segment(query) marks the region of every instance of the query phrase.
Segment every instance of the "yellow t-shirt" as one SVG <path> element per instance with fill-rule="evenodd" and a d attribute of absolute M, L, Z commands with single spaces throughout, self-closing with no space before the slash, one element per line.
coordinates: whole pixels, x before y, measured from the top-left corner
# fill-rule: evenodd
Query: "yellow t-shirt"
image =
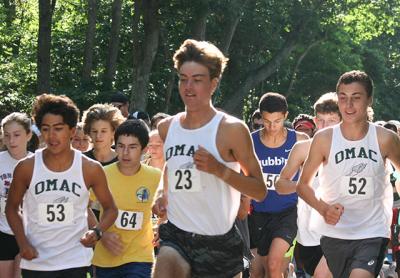
<path fill-rule="evenodd" d="M 109 187 L 119 211 L 117 220 L 114 223 L 107 231 L 119 234 L 124 248 L 124 250 L 121 255 L 115 256 L 105 248 L 100 240 L 96 245 L 92 264 L 101 267 L 114 267 L 133 262 L 153 262 L 154 258 L 152 241 L 153 235 L 151 217 L 151 205 L 160 180 L 161 174 L 160 170 L 153 167 L 142 164 L 140 169 L 134 176 L 125 176 L 118 170 L 117 163 L 104 167 Z"/>

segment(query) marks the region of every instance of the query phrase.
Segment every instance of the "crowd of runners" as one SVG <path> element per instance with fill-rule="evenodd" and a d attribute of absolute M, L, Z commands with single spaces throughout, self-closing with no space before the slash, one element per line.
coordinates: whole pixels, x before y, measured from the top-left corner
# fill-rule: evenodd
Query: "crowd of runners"
<path fill-rule="evenodd" d="M 356 70 L 344 73 L 338 79 L 335 92 L 322 93 L 314 105 L 314 115 L 296 114 L 292 123 L 288 122 L 288 104 L 284 95 L 272 92 L 263 94 L 248 124 L 213 106 L 212 98 L 229 60 L 211 43 L 187 39 L 175 53 L 173 59 L 179 78 L 179 94 L 185 106 L 184 111 L 172 116 L 159 112 L 150 119 L 147 113 L 140 111 L 130 114 L 128 97 L 119 92 L 103 103 L 95 104 L 81 114 L 75 103 L 66 96 L 43 94 L 36 97 L 31 115 L 15 112 L 1 119 L 0 186 L 0 278 L 53 277 L 144 277 L 216 277 L 226 278 L 237 277 L 340 277 L 344 278 L 397 277 L 400 272 L 400 226 L 396 188 L 400 188 L 400 123 L 396 120 L 374 122 L 372 108 L 374 87 L 371 78 L 364 72 Z"/>

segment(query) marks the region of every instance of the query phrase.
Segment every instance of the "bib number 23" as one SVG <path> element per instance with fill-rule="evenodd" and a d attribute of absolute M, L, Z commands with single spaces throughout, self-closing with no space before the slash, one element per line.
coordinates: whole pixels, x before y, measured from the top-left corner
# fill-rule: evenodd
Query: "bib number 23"
<path fill-rule="evenodd" d="M 201 185 L 198 170 L 192 169 L 177 169 L 169 173 L 169 183 L 171 186 L 171 191 L 176 192 L 197 192 L 201 191 Z"/>

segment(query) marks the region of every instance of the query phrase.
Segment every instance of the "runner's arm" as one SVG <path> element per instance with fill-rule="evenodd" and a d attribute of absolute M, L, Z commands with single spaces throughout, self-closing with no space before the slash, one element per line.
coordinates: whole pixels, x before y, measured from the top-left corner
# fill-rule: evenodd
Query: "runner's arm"
<path fill-rule="evenodd" d="M 246 218 L 250 209 L 250 207 L 251 199 L 248 197 L 242 194 L 241 196 L 240 205 L 237 216 L 238 219 L 243 220 Z"/>
<path fill-rule="evenodd" d="M 326 209 L 321 202 L 316 198 L 314 189 L 312 187 L 312 182 L 317 172 L 319 166 L 323 163 L 324 159 L 322 152 L 322 148 L 323 138 L 317 134 L 314 138 L 312 142 L 310 147 L 309 154 L 304 164 L 299 180 L 297 184 L 297 192 L 302 199 L 312 207 L 322 214 L 321 210 Z"/>
<path fill-rule="evenodd" d="M 110 191 L 108 187 L 107 180 L 104 171 L 100 165 L 91 161 L 86 160 L 86 162 L 84 166 L 86 171 L 84 171 L 85 175 L 85 181 L 88 180 L 87 184 L 89 184 L 93 191 L 103 210 L 103 212 L 100 220 L 96 227 L 102 231 L 106 231 L 114 222 L 118 215 L 118 211 Z"/>
<path fill-rule="evenodd" d="M 199 147 L 194 156 L 194 162 L 196 165 L 197 169 L 213 174 L 243 194 L 258 201 L 262 201 L 266 197 L 267 191 L 262 175 L 261 168 L 255 153 L 252 140 L 247 126 L 242 121 L 233 122 L 231 122 L 225 130 L 224 137 L 229 139 L 229 143 L 225 142 L 229 148 L 234 159 L 239 163 L 243 174 L 237 172 L 233 170 L 216 160 L 214 156 L 207 152 L 203 147 L 199 146 Z"/>
<path fill-rule="evenodd" d="M 20 249 L 20 254 L 22 258 L 29 260 L 36 258 L 38 254 L 34 247 L 30 243 L 25 234 L 22 218 L 20 211 L 21 204 L 24 196 L 29 186 L 33 170 L 33 162 L 28 160 L 24 160 L 17 165 L 14 171 L 13 178 L 8 196 L 6 207 L 5 211 L 6 213 L 7 220 L 15 236 L 17 242 Z"/>
<path fill-rule="evenodd" d="M 304 142 L 299 142 L 294 145 L 290 153 L 286 164 L 282 169 L 279 177 L 275 185 L 275 189 L 278 193 L 283 195 L 292 193 L 296 192 L 296 182 L 291 180 L 300 169 L 306 158 L 310 143 L 303 141 Z"/>
<path fill-rule="evenodd" d="M 157 191 L 155 195 L 154 200 L 152 207 L 152 213 L 158 216 L 159 218 L 164 219 L 166 218 L 168 201 L 167 195 L 168 189 L 167 168 L 166 164 L 165 164 Z"/>
<path fill-rule="evenodd" d="M 397 134 L 387 131 L 386 131 L 384 135 L 380 132 L 378 133 L 378 137 L 386 139 L 384 143 L 386 156 L 391 162 L 397 172 L 400 172 L 400 138 Z M 397 183 L 396 185 L 396 189 L 399 193 L 400 192 L 399 190 L 400 188 L 397 188 Z"/>
<path fill-rule="evenodd" d="M 302 199 L 321 214 L 327 224 L 334 225 L 339 221 L 344 209 L 342 205 L 337 203 L 335 204 L 327 204 L 321 199 L 318 200 L 312 187 L 312 182 L 315 176 L 320 165 L 324 162 L 325 156 L 324 152 L 330 146 L 328 139 L 328 131 L 326 130 L 314 136 L 310 149 L 309 154 L 306 160 L 299 180 L 297 184 L 297 192 Z"/>

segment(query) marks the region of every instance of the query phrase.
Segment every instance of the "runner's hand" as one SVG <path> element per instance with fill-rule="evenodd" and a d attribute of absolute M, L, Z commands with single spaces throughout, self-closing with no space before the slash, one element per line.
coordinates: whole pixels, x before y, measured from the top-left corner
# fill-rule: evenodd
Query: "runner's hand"
<path fill-rule="evenodd" d="M 106 248 L 109 251 L 114 255 L 117 256 L 123 253 L 123 245 L 122 243 L 119 235 L 115 233 L 109 232 L 104 232 L 102 237 L 101 240 L 102 243 Z"/>
<path fill-rule="evenodd" d="M 217 173 L 220 169 L 222 164 L 216 160 L 216 158 L 204 148 L 201 146 L 199 146 L 198 151 L 197 149 L 193 157 L 194 163 L 195 164 L 197 169 L 208 173 L 211 174 L 217 175 Z"/>
<path fill-rule="evenodd" d="M 154 202 L 152 208 L 152 213 L 156 215 L 160 218 L 165 218 L 167 213 L 167 200 L 166 196 L 159 196 Z"/>
<path fill-rule="evenodd" d="M 97 236 L 94 230 L 89 230 L 81 237 L 80 242 L 83 246 L 90 248 L 90 247 L 94 247 L 97 242 Z"/>
<path fill-rule="evenodd" d="M 155 227 L 154 226 L 153 233 L 153 238 L 152 243 L 154 247 L 160 247 L 160 243 L 159 230 L 159 226 Z"/>
<path fill-rule="evenodd" d="M 36 249 L 29 243 L 27 242 L 25 245 L 20 248 L 20 254 L 21 258 L 28 260 L 31 260 L 38 257 L 38 253 Z"/>
<path fill-rule="evenodd" d="M 324 218 L 326 223 L 331 225 L 335 225 L 339 222 L 340 218 L 344 211 L 344 207 L 338 203 L 333 205 L 328 205 L 328 206 L 323 215 Z"/>

